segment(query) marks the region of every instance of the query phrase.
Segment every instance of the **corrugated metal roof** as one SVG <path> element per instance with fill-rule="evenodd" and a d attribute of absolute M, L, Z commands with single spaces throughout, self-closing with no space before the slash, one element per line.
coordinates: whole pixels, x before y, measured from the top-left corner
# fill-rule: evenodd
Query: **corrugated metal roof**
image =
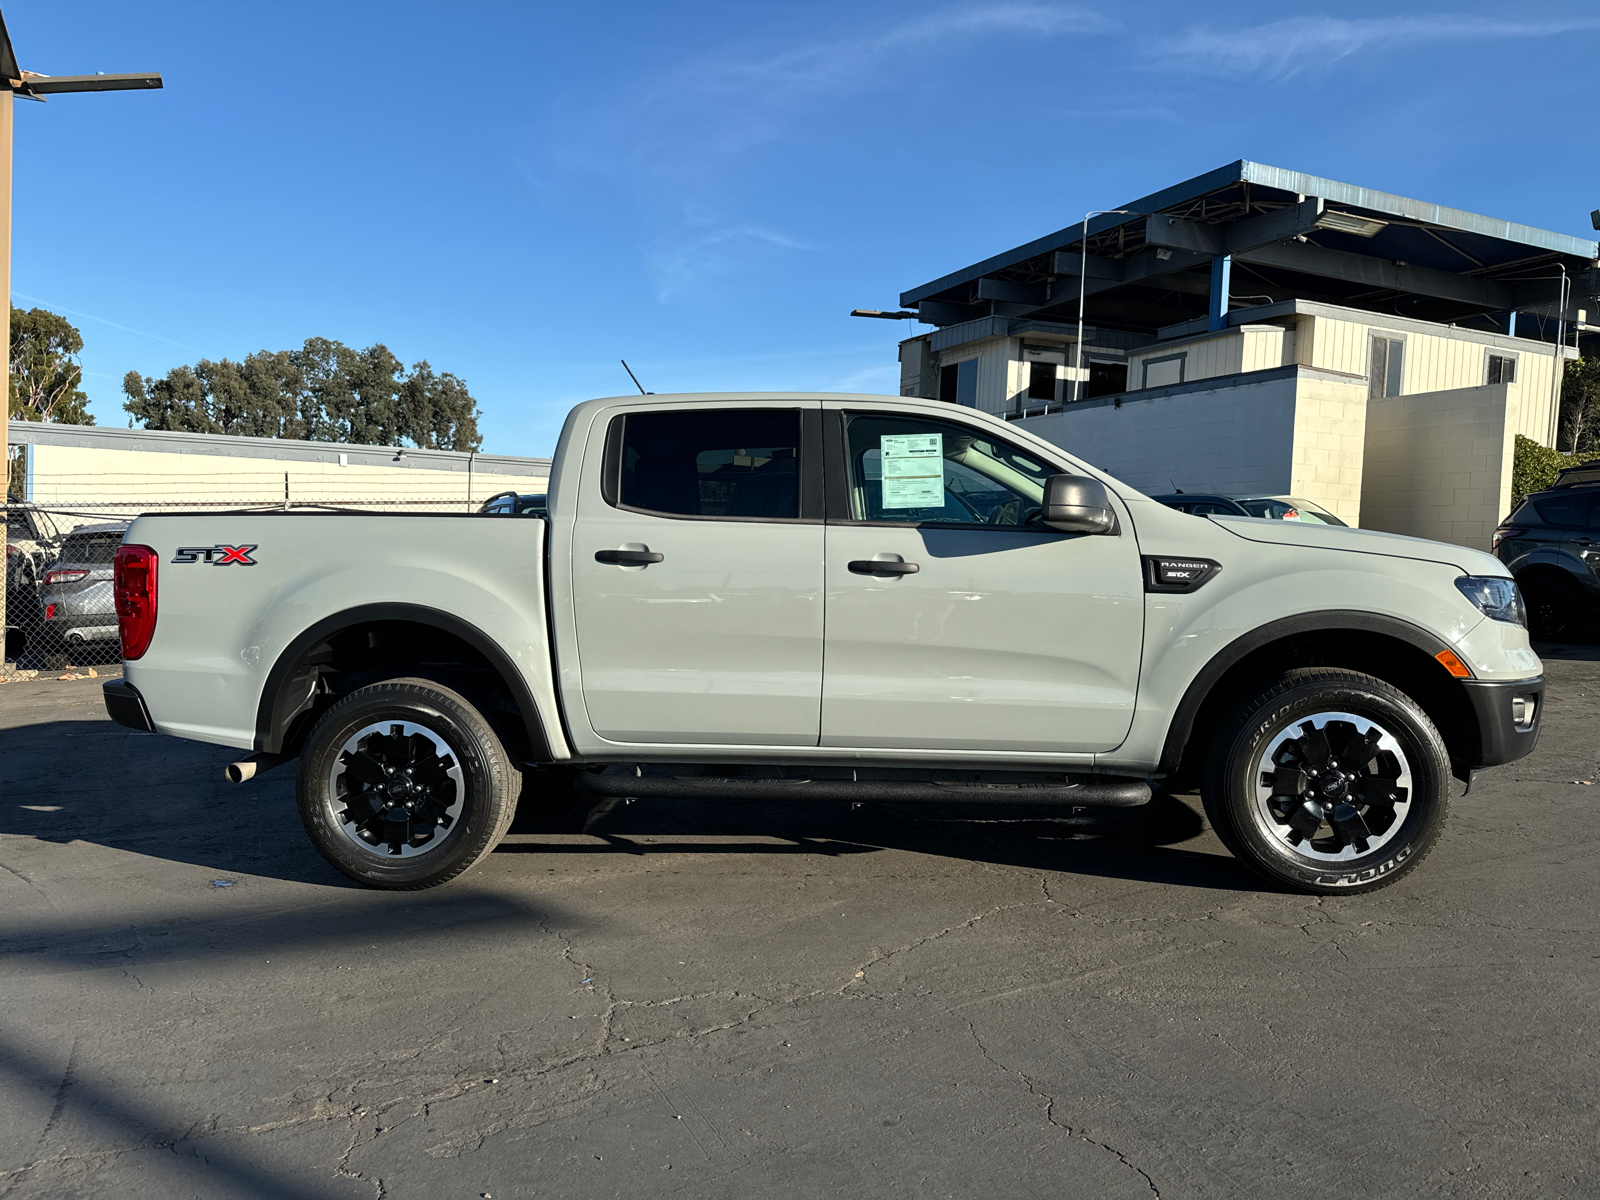
<path fill-rule="evenodd" d="M 1248 183 L 1292 194 L 1317 195 L 1341 205 L 1361 208 L 1381 216 L 1413 220 L 1445 230 L 1492 238 L 1534 251 L 1553 252 L 1592 262 L 1600 253 L 1600 246 L 1593 240 L 1556 233 L 1247 160 L 1240 160 L 1119 206 L 1139 216 L 1107 214 L 1089 219 L 1088 230 L 1091 237 L 1121 225 L 1143 222 L 1145 215 L 1184 205 L 1237 183 Z M 901 293 L 900 304 L 910 306 L 965 283 L 1002 271 L 1050 252 L 1079 244 L 1084 225 L 1080 222 Z"/>

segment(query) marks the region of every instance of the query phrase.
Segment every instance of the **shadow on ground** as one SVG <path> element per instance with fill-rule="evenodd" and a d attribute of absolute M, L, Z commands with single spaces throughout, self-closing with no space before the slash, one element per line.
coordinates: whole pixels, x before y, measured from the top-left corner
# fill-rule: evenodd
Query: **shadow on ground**
<path fill-rule="evenodd" d="M 587 800 L 562 787 L 526 797 L 502 854 L 658 856 L 666 853 L 841 856 L 889 849 L 1022 867 L 1227 889 L 1252 886 L 1248 877 L 1227 857 L 1169 848 L 1200 834 L 1203 825 L 1192 807 L 1166 796 L 1138 809 L 1070 812 L 1060 817 L 980 806 L 863 805 L 805 801 Z M 1 833 L 59 842 L 77 840 L 212 870 L 345 888 L 356 887 L 317 855 L 301 827 L 295 802 L 293 762 L 241 786 L 222 780 L 226 749 L 128 731 L 105 720 L 48 721 L 0 729 Z"/>

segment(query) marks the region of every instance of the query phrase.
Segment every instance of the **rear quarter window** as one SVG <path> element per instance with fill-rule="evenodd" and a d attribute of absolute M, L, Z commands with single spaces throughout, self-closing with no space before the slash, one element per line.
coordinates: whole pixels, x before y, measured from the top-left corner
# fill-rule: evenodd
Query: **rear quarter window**
<path fill-rule="evenodd" d="M 1589 513 L 1596 495 L 1590 491 L 1555 495 L 1530 502 L 1543 523 L 1562 528 L 1582 528 L 1587 526 Z"/>

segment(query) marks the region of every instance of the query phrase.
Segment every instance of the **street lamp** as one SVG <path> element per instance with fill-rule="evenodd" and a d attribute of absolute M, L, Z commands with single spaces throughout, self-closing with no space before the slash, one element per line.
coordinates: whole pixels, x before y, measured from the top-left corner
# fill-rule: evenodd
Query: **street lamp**
<path fill-rule="evenodd" d="M 1088 222 L 1091 217 L 1099 215 L 1124 215 L 1145 216 L 1150 215 L 1129 210 L 1094 210 L 1085 214 L 1082 225 L 1080 279 L 1080 287 L 1075 355 L 1073 403 L 1082 399 L 1082 392 L 1084 308 L 1086 297 L 1086 275 Z"/>
<path fill-rule="evenodd" d="M 48 76 L 20 69 L 3 18 L 0 14 L 0 293 L 0 344 L 6 347 L 9 362 L 10 322 L 10 267 L 12 192 L 12 145 L 14 96 L 43 103 L 48 94 L 162 88 L 160 73 Z M 9 506 L 10 476 L 8 432 L 5 421 L 0 419 L 0 463 L 5 463 L 5 483 L 0 492 Z M 0 589 L 0 633 L 6 629 L 5 594 Z M 4 648 L 0 648 L 0 663 L 5 659 Z"/>

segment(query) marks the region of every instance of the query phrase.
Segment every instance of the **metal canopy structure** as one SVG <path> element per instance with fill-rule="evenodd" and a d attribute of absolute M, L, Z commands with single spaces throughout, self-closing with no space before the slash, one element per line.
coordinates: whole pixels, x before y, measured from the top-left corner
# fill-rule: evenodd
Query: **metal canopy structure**
<path fill-rule="evenodd" d="M 1299 299 L 1502 333 L 1556 340 L 1559 318 L 1574 322 L 1578 309 L 1596 310 L 1600 287 L 1598 243 L 1270 166 L 1241 160 L 1089 219 L 1085 266 L 1083 225 L 1079 223 L 900 294 L 901 306 L 918 310 L 921 321 L 942 326 L 992 316 L 1067 322 L 1079 319 L 1080 282 L 1087 314 L 1096 326 L 1148 333 L 1209 316 L 1217 321 L 1214 279 L 1224 282 L 1223 312 Z M 1512 313 L 1527 317 L 1518 328 Z"/>

